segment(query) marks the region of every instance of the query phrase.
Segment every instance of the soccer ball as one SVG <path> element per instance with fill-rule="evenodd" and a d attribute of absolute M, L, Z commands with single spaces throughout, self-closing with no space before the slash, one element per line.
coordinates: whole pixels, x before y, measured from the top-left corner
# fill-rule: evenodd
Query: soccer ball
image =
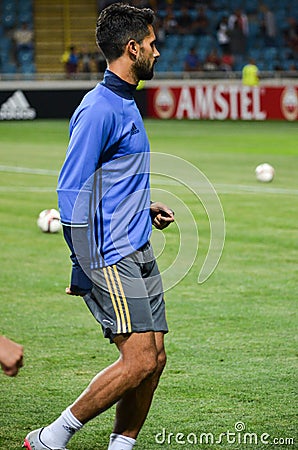
<path fill-rule="evenodd" d="M 273 180 L 275 172 L 273 167 L 269 164 L 268 163 L 265 163 L 258 165 L 255 170 L 256 177 L 258 181 L 263 182 L 270 182 Z"/>
<path fill-rule="evenodd" d="M 42 232 L 49 233 L 56 233 L 60 231 L 61 229 L 60 215 L 58 211 L 55 209 L 48 209 L 41 211 L 39 215 L 37 220 L 37 224 L 39 228 Z"/>

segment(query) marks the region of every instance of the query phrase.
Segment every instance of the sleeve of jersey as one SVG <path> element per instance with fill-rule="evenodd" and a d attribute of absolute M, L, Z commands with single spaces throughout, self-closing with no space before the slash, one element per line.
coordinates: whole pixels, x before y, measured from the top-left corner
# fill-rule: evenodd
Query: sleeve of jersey
<path fill-rule="evenodd" d="M 91 272 L 90 274 L 89 252 L 87 243 L 88 243 L 86 234 L 87 232 L 86 227 L 81 227 L 75 228 L 76 233 L 78 239 L 78 235 L 81 235 L 80 256 L 80 263 L 79 261 L 73 245 L 72 234 L 72 227 L 67 226 L 63 226 L 63 232 L 65 240 L 68 246 L 71 251 L 70 258 L 72 263 L 72 267 L 70 284 L 70 288 L 73 294 L 82 296 L 88 293 L 92 289 Z"/>
<path fill-rule="evenodd" d="M 92 107 L 89 106 L 78 111 L 72 119 L 70 126 L 70 140 L 65 160 L 59 176 L 57 191 L 58 195 L 58 201 L 62 224 L 70 226 L 87 226 L 88 220 L 90 199 L 92 192 L 94 175 L 97 168 L 100 156 L 108 144 L 108 140 L 111 135 L 110 129 L 113 129 L 113 119 L 112 115 L 106 108 Z"/>
<path fill-rule="evenodd" d="M 59 207 L 65 240 L 71 252 L 72 269 L 70 285 L 72 292 L 77 295 L 84 295 L 93 288 L 90 276 L 90 255 L 88 243 L 88 222 L 90 199 L 92 191 L 94 173 L 97 169 L 100 156 L 108 144 L 108 138 L 111 134 L 109 130 L 113 127 L 113 120 L 110 114 L 105 111 L 90 107 L 78 111 L 71 120 L 70 127 L 70 140 L 65 160 L 59 178 L 57 191 Z"/>

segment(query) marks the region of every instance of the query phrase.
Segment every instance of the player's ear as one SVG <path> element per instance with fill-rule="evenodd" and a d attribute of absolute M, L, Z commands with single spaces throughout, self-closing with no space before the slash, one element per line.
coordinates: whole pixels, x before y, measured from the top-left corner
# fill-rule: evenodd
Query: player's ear
<path fill-rule="evenodd" d="M 138 51 L 139 44 L 134 40 L 132 39 L 128 42 L 127 47 L 128 51 L 130 55 L 133 59 L 136 59 Z"/>

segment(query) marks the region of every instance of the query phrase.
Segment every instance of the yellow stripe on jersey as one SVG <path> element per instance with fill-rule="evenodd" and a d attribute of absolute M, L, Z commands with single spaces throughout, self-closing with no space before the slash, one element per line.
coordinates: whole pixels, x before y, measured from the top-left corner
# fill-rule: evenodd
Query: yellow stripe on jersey
<path fill-rule="evenodd" d="M 106 268 L 103 268 L 103 270 L 104 276 L 106 281 L 110 296 L 113 306 L 116 315 L 117 327 L 117 334 L 121 332 L 121 323 L 120 318 L 115 299 L 111 285 L 109 279 L 108 274 Z"/>
<path fill-rule="evenodd" d="M 127 323 L 127 332 L 130 333 L 131 333 L 132 329 L 131 324 L 131 320 L 129 311 L 127 301 L 122 284 L 118 271 L 117 266 L 115 265 L 113 265 L 113 269 L 116 276 L 121 296 L 122 296 L 122 300 L 124 305 Z"/>

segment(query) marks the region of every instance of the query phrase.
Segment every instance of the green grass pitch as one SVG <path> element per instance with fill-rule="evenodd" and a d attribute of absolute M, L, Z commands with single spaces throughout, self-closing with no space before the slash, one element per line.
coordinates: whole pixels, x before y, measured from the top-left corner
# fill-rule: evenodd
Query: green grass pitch
<path fill-rule="evenodd" d="M 154 121 L 145 120 L 152 151 L 178 156 L 193 164 L 208 177 L 218 193 L 225 215 L 226 235 L 224 250 L 217 268 L 206 282 L 198 285 L 197 276 L 209 246 L 210 232 L 206 210 L 186 185 L 180 185 L 153 176 L 154 197 L 166 201 L 170 199 L 178 221 L 162 234 L 154 231 L 153 240 L 160 254 L 159 261 L 162 271 L 166 271 L 179 252 L 180 232 L 183 227 L 184 246 L 190 249 L 197 245 L 197 237 L 184 205 L 190 210 L 197 228 L 199 245 L 195 260 L 185 277 L 173 288 L 166 292 L 167 312 L 170 331 L 166 338 L 168 363 L 147 420 L 138 440 L 137 448 L 141 450 L 176 449 L 241 449 L 295 448 L 297 442 L 297 355 L 298 243 L 298 128 L 297 123 L 271 122 Z M 51 235 L 41 233 L 36 224 L 37 213 L 46 208 L 57 207 L 56 189 L 57 175 L 63 161 L 68 139 L 68 121 L 0 122 L 0 221 L 1 225 L 0 316 L 0 332 L 25 345 L 25 366 L 14 380 L 0 374 L 0 450 L 18 450 L 26 433 L 55 419 L 78 395 L 97 372 L 115 360 L 117 350 L 102 338 L 100 329 L 80 299 L 67 297 L 63 292 L 69 281 L 70 265 L 68 251 L 61 234 Z M 106 450 L 115 410 L 111 409 L 88 424 L 69 444 L 69 450 Z M 276 175 L 272 183 L 263 184 L 256 181 L 253 170 L 260 162 L 268 162 L 275 167 Z M 179 263 L 180 268 L 189 264 L 187 251 Z"/>

